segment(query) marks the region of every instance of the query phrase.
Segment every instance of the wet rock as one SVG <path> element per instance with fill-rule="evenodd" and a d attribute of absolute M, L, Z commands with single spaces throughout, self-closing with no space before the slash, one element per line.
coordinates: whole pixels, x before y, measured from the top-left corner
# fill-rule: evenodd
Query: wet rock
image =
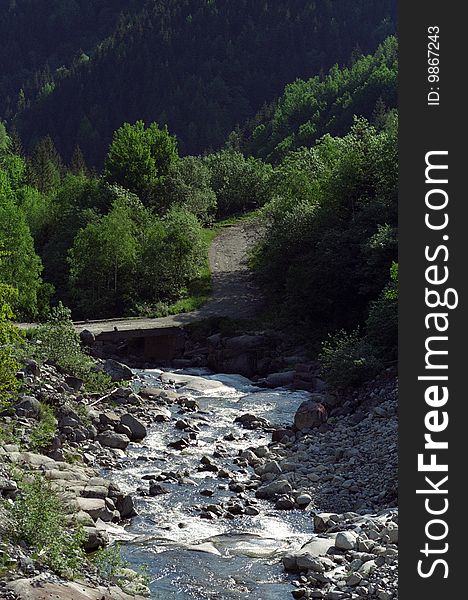
<path fill-rule="evenodd" d="M 279 442 L 288 441 L 295 438 L 295 432 L 290 429 L 282 428 L 278 428 L 273 431 L 272 436 L 272 441 L 275 442 Z"/>
<path fill-rule="evenodd" d="M 151 482 L 149 490 L 149 495 L 152 496 L 156 496 L 165 494 L 170 492 L 170 490 L 160 484 L 155 482 Z"/>
<path fill-rule="evenodd" d="M 189 440 L 185 439 L 186 438 L 181 438 L 181 439 L 168 443 L 168 447 L 176 450 L 180 451 L 188 447 L 190 444 Z"/>
<path fill-rule="evenodd" d="M 122 519 L 128 519 L 138 515 L 134 503 L 133 497 L 130 495 L 126 495 L 119 499 L 118 499 L 116 503 L 116 507 L 119 512 Z"/>
<path fill-rule="evenodd" d="M 272 426 L 268 420 L 250 413 L 247 413 L 235 418 L 234 422 L 240 424 L 243 428 L 250 429 L 268 428 Z"/>
<path fill-rule="evenodd" d="M 280 496 L 276 502 L 275 504 L 275 508 L 279 510 L 291 510 L 295 505 L 294 500 L 293 500 L 288 496 Z"/>
<path fill-rule="evenodd" d="M 292 491 L 292 487 L 290 483 L 285 479 L 281 479 L 259 487 L 255 494 L 257 498 L 266 499 L 270 499 L 277 495 L 287 494 Z"/>
<path fill-rule="evenodd" d="M 265 385 L 272 388 L 283 387 L 292 384 L 294 380 L 295 376 L 295 371 L 291 371 L 279 372 L 268 375 L 265 380 Z"/>
<path fill-rule="evenodd" d="M 131 441 L 140 441 L 147 436 L 147 430 L 144 424 L 139 420 L 132 415 L 128 413 L 122 415 L 119 422 L 130 430 L 130 437 Z"/>
<path fill-rule="evenodd" d="M 130 438 L 126 435 L 110 431 L 106 431 L 101 433 L 97 436 L 97 440 L 102 446 L 110 448 L 125 450 L 130 442 Z"/>

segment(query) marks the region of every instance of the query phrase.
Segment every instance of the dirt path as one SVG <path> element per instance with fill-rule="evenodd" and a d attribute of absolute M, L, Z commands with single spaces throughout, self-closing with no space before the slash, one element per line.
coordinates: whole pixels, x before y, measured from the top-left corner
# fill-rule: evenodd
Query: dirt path
<path fill-rule="evenodd" d="M 214 240 L 209 251 L 209 261 L 212 274 L 212 283 L 213 291 L 211 299 L 199 309 L 193 312 L 152 319 L 142 318 L 117 319 L 101 321 L 90 321 L 85 324 L 77 324 L 77 328 L 81 329 L 85 328 L 96 334 L 102 331 L 110 331 L 115 327 L 119 330 L 160 328 L 175 326 L 179 326 L 211 317 L 225 317 L 233 319 L 248 319 L 254 317 L 261 305 L 261 295 L 253 281 L 252 274 L 248 267 L 248 253 L 258 238 L 259 226 L 249 222 L 245 222 L 225 228 Z"/>

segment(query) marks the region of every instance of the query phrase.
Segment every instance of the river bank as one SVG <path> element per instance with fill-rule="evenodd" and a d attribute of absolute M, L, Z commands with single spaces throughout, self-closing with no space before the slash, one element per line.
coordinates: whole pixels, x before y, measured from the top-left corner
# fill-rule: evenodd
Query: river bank
<path fill-rule="evenodd" d="M 396 505 L 396 375 L 391 371 L 332 406 L 321 405 L 318 393 L 277 388 L 265 387 L 240 376 L 221 375 L 198 370 L 189 372 L 136 371 L 130 387 L 118 387 L 104 398 L 81 393 L 78 382 L 58 373 L 52 365 L 30 365 L 23 371 L 27 393 L 14 417 L 15 429 L 26 437 L 34 422 L 34 396 L 44 395 L 57 401 L 58 432 L 47 457 L 4 444 L 0 459 L 3 464 L 24 463 L 41 470 L 68 499 L 72 512 L 86 524 L 88 551 L 120 538 L 124 541 L 123 554 L 132 566 L 148 562 L 150 595 L 156 598 L 186 597 L 191 598 L 284 598 L 288 597 L 337 598 L 371 597 L 383 600 L 396 597 L 397 514 L 393 512 L 375 515 Z M 31 563 L 28 572 L 19 568 L 8 588 L 21 599 L 37 585 L 37 577 L 47 577 L 38 564 Z M 126 591 L 108 590 L 110 599 L 147 591 L 138 579 L 123 586 Z M 14 485 L 5 477 L 4 497 L 15 497 Z M 131 376 L 126 368 L 112 363 L 116 377 Z M 336 538 L 343 531 L 351 530 L 344 543 Z M 179 566 L 175 582 L 170 566 Z M 232 571 L 250 573 L 239 578 Z M 325 535 L 317 546 L 316 534 Z"/>

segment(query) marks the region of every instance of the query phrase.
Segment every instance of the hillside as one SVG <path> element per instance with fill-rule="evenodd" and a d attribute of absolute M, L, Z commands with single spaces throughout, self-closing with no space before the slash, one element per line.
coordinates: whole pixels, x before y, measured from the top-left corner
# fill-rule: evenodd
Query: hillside
<path fill-rule="evenodd" d="M 39 98 L 26 98 L 13 121 L 20 131 L 26 147 L 30 147 L 39 138 L 49 133 L 65 160 L 69 160 L 76 143 L 80 145 L 89 164 L 100 166 L 114 130 L 125 121 L 133 122 L 139 119 L 167 124 L 178 139 L 181 154 L 196 154 L 222 145 L 230 131 L 255 115 L 262 105 L 278 96 L 286 85 L 298 77 L 308 78 L 336 63 L 347 63 L 352 53 L 373 51 L 379 42 L 395 31 L 395 0 L 387 0 L 378 3 L 362 0 L 357 2 L 296 0 L 287 4 L 246 0 L 152 0 L 144 3 L 140 10 L 121 19 L 109 37 L 81 55 L 64 69 L 55 70 Z M 75 38 L 76 52 L 83 42 Z"/>

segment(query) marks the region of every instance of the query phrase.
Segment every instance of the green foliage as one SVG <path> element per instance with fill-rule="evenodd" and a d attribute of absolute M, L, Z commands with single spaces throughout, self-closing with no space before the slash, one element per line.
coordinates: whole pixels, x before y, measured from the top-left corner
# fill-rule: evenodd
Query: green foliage
<path fill-rule="evenodd" d="M 380 129 L 385 126 L 388 110 L 397 106 L 397 79 L 398 57 L 397 39 L 389 36 L 379 47 L 373 55 L 361 56 L 348 68 L 340 68 L 335 64 L 325 76 L 315 76 L 307 80 L 298 79 L 286 86 L 284 93 L 270 110 L 263 114 L 258 114 L 245 129 L 241 136 L 240 145 L 245 152 L 274 161 L 280 160 L 289 152 L 304 146 L 311 146 L 326 133 L 333 135 L 343 135 L 352 124 L 354 115 L 358 115 L 371 119 Z"/>
<path fill-rule="evenodd" d="M 211 173 L 206 161 L 198 157 L 189 156 L 181 159 L 172 165 L 166 178 L 161 196 L 164 200 L 166 209 L 172 206 L 181 207 L 194 214 L 203 224 L 211 224 L 216 213 L 216 195 L 211 186 Z"/>
<path fill-rule="evenodd" d="M 61 159 L 50 136 L 46 136 L 39 141 L 35 147 L 28 165 L 29 169 L 29 177 L 30 183 L 38 189 L 42 193 L 49 193 L 58 188 L 61 180 L 61 175 L 63 167 Z"/>
<path fill-rule="evenodd" d="M 13 117 L 24 138 L 26 146 L 50 132 L 62 155 L 70 158 L 76 143 L 80 145 L 89 164 L 99 167 L 114 130 L 123 123 L 142 119 L 168 125 L 179 137 L 182 154 L 195 154 L 221 147 L 230 131 L 253 116 L 266 102 L 270 102 L 287 84 L 299 77 L 306 79 L 333 65 L 347 63 L 356 46 L 369 53 L 387 36 L 395 32 L 396 0 L 344 2 L 340 0 L 297 0 L 293 2 L 254 2 L 247 0 L 202 1 L 198 0 L 115 0 L 98 3 L 94 0 L 50 1 L 44 11 L 32 1 L 16 0 L 11 7 L 0 12 L 0 37 L 4 51 L 0 53 L 0 116 Z M 347 96 L 342 97 L 346 109 Z"/>
<path fill-rule="evenodd" d="M 15 357 L 16 349 L 21 343 L 23 339 L 20 331 L 16 328 L 12 322 L 14 316 L 11 305 L 15 300 L 17 296 L 16 290 L 4 284 L 0 283 L 0 407 L 16 396 L 20 386 L 20 382 L 16 379 L 16 373 L 19 369 L 19 365 Z"/>
<path fill-rule="evenodd" d="M 52 308 L 47 322 L 33 330 L 33 337 L 29 352 L 36 358 L 41 361 L 51 360 L 61 369 L 77 377 L 85 377 L 89 372 L 93 364 L 90 358 L 82 351 L 78 334 L 75 329 L 71 320 L 71 311 L 60 303 L 57 307 Z"/>
<path fill-rule="evenodd" d="M 109 375 L 101 371 L 91 370 L 85 374 L 85 390 L 90 393 L 101 393 L 103 394 L 112 389 L 113 384 L 112 379 Z"/>
<path fill-rule="evenodd" d="M 217 217 L 221 219 L 253 210 L 264 205 L 271 197 L 270 183 L 273 171 L 271 165 L 264 163 L 260 160 L 245 157 L 240 152 L 228 149 L 206 156 L 205 161 L 210 173 L 211 185 L 216 195 L 217 211 Z"/>
<path fill-rule="evenodd" d="M 320 355 L 321 373 L 325 380 L 335 388 L 340 388 L 357 385 L 373 377 L 383 368 L 383 364 L 375 355 L 374 349 L 370 343 L 362 337 L 358 330 L 348 333 L 342 330 L 334 335 L 330 335 L 322 345 L 322 350 Z"/>
<path fill-rule="evenodd" d="M 366 339 L 373 344 L 377 355 L 387 362 L 395 361 L 397 357 L 398 345 L 398 263 L 393 263 L 390 273 L 390 280 L 380 295 L 375 301 L 371 303 L 368 317 L 366 321 Z"/>
<path fill-rule="evenodd" d="M 61 501 L 48 482 L 41 475 L 36 475 L 31 479 L 24 476 L 20 482 L 21 494 L 9 508 L 10 514 L 13 524 L 13 528 L 10 534 L 15 541 L 28 544 L 36 553 L 38 559 L 59 575 L 72 578 L 80 572 L 83 567 L 85 556 L 82 546 L 85 538 L 84 532 L 79 529 L 74 532 L 66 528 L 65 517 L 66 511 Z"/>
<path fill-rule="evenodd" d="M 176 139 L 170 135 L 166 127 L 160 129 L 156 123 L 152 123 L 147 129 L 143 121 L 138 121 L 133 125 L 126 123 L 120 128 L 115 133 L 106 158 L 104 175 L 108 182 L 119 185 L 135 194 L 147 205 L 158 206 L 158 194 L 171 165 L 178 159 Z"/>
<path fill-rule="evenodd" d="M 54 412 L 51 406 L 50 406 L 41 402 L 38 423 L 32 428 L 30 439 L 30 446 L 33 451 L 39 451 L 47 448 L 55 437 L 57 422 Z"/>
<path fill-rule="evenodd" d="M 0 160 L 0 248 L 2 252 L 0 259 L 0 281 L 18 288 L 18 296 L 15 307 L 20 314 L 32 318 L 37 312 L 37 296 L 41 283 L 40 274 L 42 270 L 42 264 L 34 249 L 34 243 L 24 214 L 18 206 L 16 193 L 12 187 L 8 173 L 2 169 L 2 165 Z"/>
<path fill-rule="evenodd" d="M 120 544 L 116 543 L 106 548 L 99 548 L 94 555 L 94 563 L 100 576 L 109 581 L 112 581 L 119 573 L 124 568 L 128 567 L 128 563 L 122 556 Z"/>
<path fill-rule="evenodd" d="M 364 120 L 358 119 L 348 135 L 341 139 L 326 136 L 311 149 L 304 149 L 290 154 L 278 168 L 274 184 L 275 198 L 263 211 L 270 224 L 255 254 L 256 265 L 272 300 L 283 304 L 282 310 L 299 325 L 304 335 L 311 335 L 319 323 L 327 323 L 330 329 L 351 328 L 363 322 L 369 302 L 376 299 L 387 280 L 388 269 L 396 256 L 396 245 L 392 242 L 397 220 L 397 138 L 395 126 L 378 132 Z"/>
<path fill-rule="evenodd" d="M 136 234 L 136 224 L 132 216 L 132 207 L 127 198 L 123 197 L 114 202 L 109 213 L 93 220 L 77 234 L 69 254 L 70 280 L 77 304 L 83 314 L 100 315 L 109 316 L 122 313 L 125 306 L 126 298 L 132 291 L 132 277 L 135 269 L 138 249 Z"/>

